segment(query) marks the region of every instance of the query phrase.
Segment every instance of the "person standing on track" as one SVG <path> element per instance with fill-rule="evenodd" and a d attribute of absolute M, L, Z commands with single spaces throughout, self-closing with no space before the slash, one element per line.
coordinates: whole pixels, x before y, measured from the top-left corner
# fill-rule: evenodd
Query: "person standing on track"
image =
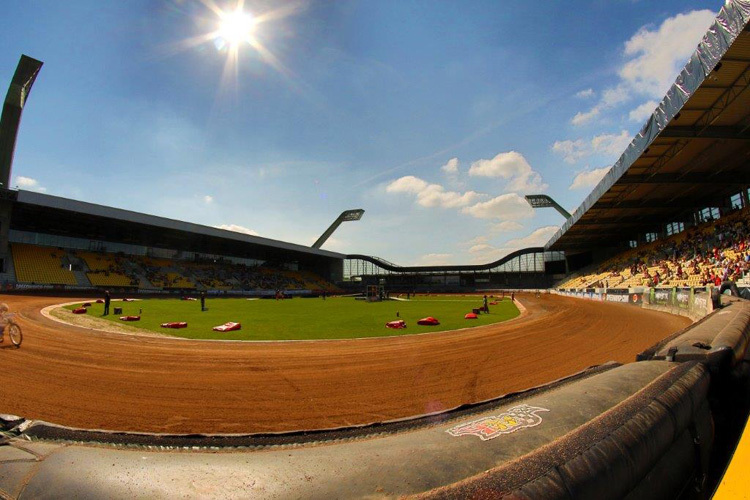
<path fill-rule="evenodd" d="M 200 296 L 201 311 L 204 312 L 206 311 L 205 304 L 206 295 L 205 291 L 201 291 Z"/>
<path fill-rule="evenodd" d="M 111 300 L 110 293 L 107 289 L 105 292 L 104 301 L 104 309 L 103 316 L 105 316 L 109 315 L 110 304 Z"/>

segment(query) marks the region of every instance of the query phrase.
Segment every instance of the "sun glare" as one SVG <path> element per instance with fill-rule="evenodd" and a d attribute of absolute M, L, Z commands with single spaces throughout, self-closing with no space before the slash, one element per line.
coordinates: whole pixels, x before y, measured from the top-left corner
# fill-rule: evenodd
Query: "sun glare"
<path fill-rule="evenodd" d="M 222 17 L 218 32 L 219 37 L 231 45 L 235 46 L 243 42 L 251 43 L 251 37 L 256 25 L 256 21 L 252 15 L 239 9 L 232 12 L 224 13 Z"/>

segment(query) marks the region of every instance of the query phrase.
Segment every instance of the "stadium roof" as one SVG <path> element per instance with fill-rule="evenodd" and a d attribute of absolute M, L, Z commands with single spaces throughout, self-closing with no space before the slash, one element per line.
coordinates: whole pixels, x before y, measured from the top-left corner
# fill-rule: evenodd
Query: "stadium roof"
<path fill-rule="evenodd" d="M 389 262 L 382 258 L 360 254 L 352 254 L 346 255 L 346 259 L 359 259 L 364 260 L 376 265 L 385 270 L 396 273 L 414 274 L 423 273 L 445 273 L 464 272 L 469 273 L 473 272 L 490 270 L 503 265 L 519 257 L 545 252 L 544 247 L 531 247 L 514 251 L 493 262 L 482 264 L 454 265 L 407 266 L 402 266 Z"/>
<path fill-rule="evenodd" d="M 580 250 L 613 246 L 636 235 L 658 230 L 666 223 L 686 220 L 688 214 L 709 206 L 717 206 L 717 201 L 739 192 L 750 185 L 750 93 L 747 88 L 750 83 L 750 0 L 731 0 L 721 11 L 685 67 L 656 110 L 610 170 L 570 218 L 544 247 L 550 250 Z"/>
<path fill-rule="evenodd" d="M 246 253 L 244 249 L 253 248 L 255 253 L 268 260 L 297 256 L 320 257 L 343 259 L 343 254 L 232 231 L 110 207 L 35 192 L 3 190 L 3 198 L 15 198 L 11 225 L 23 230 L 79 237 L 104 238 L 108 241 L 128 243 L 165 248 L 184 248 L 186 243 L 193 242 L 204 250 L 192 247 L 188 250 L 211 253 L 210 249 L 216 249 L 213 253 L 231 255 Z"/>

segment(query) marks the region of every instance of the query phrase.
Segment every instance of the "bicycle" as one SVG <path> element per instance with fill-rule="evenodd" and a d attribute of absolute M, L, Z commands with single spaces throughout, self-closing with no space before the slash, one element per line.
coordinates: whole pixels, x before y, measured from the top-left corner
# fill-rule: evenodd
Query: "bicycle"
<path fill-rule="evenodd" d="M 13 315 L 6 315 L 5 319 L 7 324 L 0 329 L 0 343 L 3 343 L 6 331 L 7 331 L 10 342 L 17 348 L 19 348 L 22 342 L 23 336 L 21 327 L 13 320 Z"/>

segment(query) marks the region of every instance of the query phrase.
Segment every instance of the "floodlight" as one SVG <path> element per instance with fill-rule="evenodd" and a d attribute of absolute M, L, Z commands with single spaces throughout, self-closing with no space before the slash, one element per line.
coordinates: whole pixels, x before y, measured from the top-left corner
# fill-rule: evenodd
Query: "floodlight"
<path fill-rule="evenodd" d="M 26 55 L 22 55 L 15 72 L 5 99 L 0 120 L 0 181 L 5 186 L 10 185 L 10 176 L 17 135 L 22 111 L 32 86 L 43 63 Z"/>
<path fill-rule="evenodd" d="M 556 202 L 550 197 L 546 195 L 526 195 L 525 198 L 528 203 L 534 208 L 554 208 L 562 215 L 568 220 L 572 215 L 565 210 Z"/>
<path fill-rule="evenodd" d="M 351 221 L 357 221 L 361 219 L 365 211 L 362 209 L 353 209 L 351 210 L 347 210 L 341 213 L 338 217 L 331 225 L 318 239 L 312 246 L 312 248 L 321 248 L 325 242 L 339 226 L 342 222 Z"/>

